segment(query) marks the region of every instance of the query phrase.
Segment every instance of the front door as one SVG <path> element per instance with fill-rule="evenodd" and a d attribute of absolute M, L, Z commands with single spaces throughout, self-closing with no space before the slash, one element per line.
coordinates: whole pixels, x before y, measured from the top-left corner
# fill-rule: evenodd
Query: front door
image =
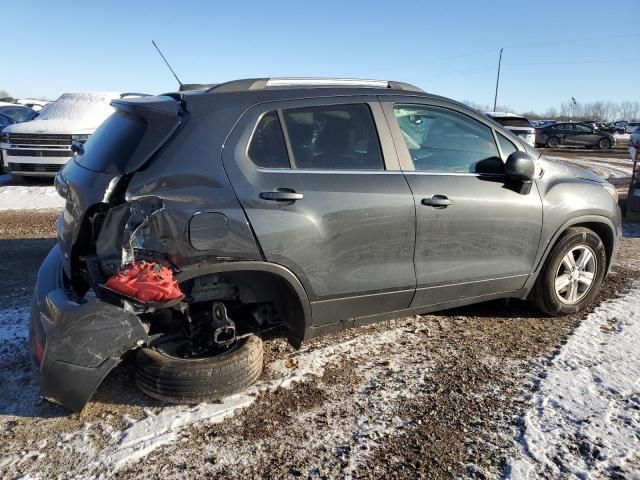
<path fill-rule="evenodd" d="M 408 103 L 406 99 L 398 98 L 397 102 L 390 101 L 383 104 L 398 150 L 401 164 L 414 196 L 417 219 L 415 258 L 417 290 L 412 307 L 442 304 L 458 300 L 521 289 L 533 268 L 542 226 L 542 205 L 535 183 L 529 192 L 521 193 L 520 189 L 509 185 L 503 171 L 503 160 L 516 149 L 525 150 L 505 134 L 494 130 L 478 116 L 473 116 L 469 111 L 452 109 L 447 103 Z"/>
<path fill-rule="evenodd" d="M 415 234 L 415 211 L 411 192 L 400 169 L 386 121 L 376 97 L 344 97 L 340 99 L 309 99 L 261 104 L 245 112 L 223 149 L 223 161 L 235 191 L 246 213 L 267 261 L 286 266 L 301 280 L 310 299 L 314 324 L 321 325 L 379 313 L 407 308 L 414 294 L 416 282 L 413 261 Z"/>

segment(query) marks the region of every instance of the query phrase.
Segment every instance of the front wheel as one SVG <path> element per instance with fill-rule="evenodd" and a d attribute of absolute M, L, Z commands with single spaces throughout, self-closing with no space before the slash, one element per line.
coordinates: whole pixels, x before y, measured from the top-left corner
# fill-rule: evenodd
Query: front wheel
<path fill-rule="evenodd" d="M 537 279 L 529 298 L 532 304 L 544 313 L 554 316 L 577 313 L 585 309 L 591 302 L 597 293 L 605 275 L 607 261 L 605 248 L 599 236 L 591 230 L 583 227 L 571 227 L 563 234 L 554 247 Z"/>
<path fill-rule="evenodd" d="M 598 147 L 603 150 L 607 150 L 607 149 L 611 148 L 611 141 L 607 138 L 602 138 L 598 143 Z"/>
<path fill-rule="evenodd" d="M 237 341 L 230 349 L 216 356 L 197 358 L 184 358 L 175 356 L 158 349 L 142 348 L 137 353 L 135 378 L 137 387 L 145 394 L 157 399 L 172 403 L 193 404 L 208 401 L 219 400 L 224 397 L 241 391 L 252 385 L 261 374 L 263 363 L 263 349 L 261 339 L 253 334 Z"/>

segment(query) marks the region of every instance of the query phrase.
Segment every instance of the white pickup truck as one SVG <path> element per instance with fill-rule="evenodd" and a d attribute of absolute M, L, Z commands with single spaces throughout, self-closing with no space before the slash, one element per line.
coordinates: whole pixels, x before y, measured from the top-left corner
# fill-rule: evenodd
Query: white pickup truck
<path fill-rule="evenodd" d="M 65 93 L 54 102 L 45 106 L 34 120 L 9 126 L 2 131 L 0 141 L 4 166 L 15 177 L 52 177 L 74 156 L 71 147 L 73 142 L 84 143 L 95 130 L 114 110 L 110 105 L 111 100 L 120 98 L 120 92 L 86 92 L 84 93 Z"/>

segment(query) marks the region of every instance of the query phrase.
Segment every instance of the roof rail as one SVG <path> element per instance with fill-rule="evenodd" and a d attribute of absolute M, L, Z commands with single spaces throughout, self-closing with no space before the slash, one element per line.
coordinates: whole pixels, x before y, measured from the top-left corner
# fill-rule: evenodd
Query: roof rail
<path fill-rule="evenodd" d="M 216 93 L 245 91 L 250 90 L 262 90 L 272 88 L 282 88 L 291 87 L 295 88 L 332 87 L 347 87 L 384 88 L 419 92 L 423 92 L 423 90 L 413 85 L 401 82 L 382 80 L 359 79 L 347 78 L 308 78 L 293 77 L 289 78 L 268 78 L 236 80 L 216 85 L 206 91 Z"/>

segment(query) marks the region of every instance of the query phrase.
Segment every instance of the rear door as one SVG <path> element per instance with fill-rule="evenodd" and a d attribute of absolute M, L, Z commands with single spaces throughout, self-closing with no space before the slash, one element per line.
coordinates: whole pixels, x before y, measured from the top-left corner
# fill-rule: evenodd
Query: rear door
<path fill-rule="evenodd" d="M 413 254 L 415 235 L 415 211 L 411 192 L 400 169 L 385 119 L 376 97 L 344 97 L 331 99 L 308 99 L 260 104 L 245 113 L 231 134 L 223 150 L 223 161 L 237 195 L 247 215 L 267 261 L 286 266 L 300 278 L 311 300 L 314 323 L 320 325 L 409 307 L 415 289 Z"/>
<path fill-rule="evenodd" d="M 448 102 L 398 97 L 382 102 L 397 147 L 400 161 L 414 196 L 417 228 L 415 255 L 417 288 L 412 307 L 441 304 L 490 294 L 513 291 L 522 288 L 533 267 L 542 225 L 542 204 L 535 183 L 527 194 L 507 184 L 503 162 L 510 153 L 523 149 L 500 132 L 496 132 L 478 116 L 451 106 Z"/>

